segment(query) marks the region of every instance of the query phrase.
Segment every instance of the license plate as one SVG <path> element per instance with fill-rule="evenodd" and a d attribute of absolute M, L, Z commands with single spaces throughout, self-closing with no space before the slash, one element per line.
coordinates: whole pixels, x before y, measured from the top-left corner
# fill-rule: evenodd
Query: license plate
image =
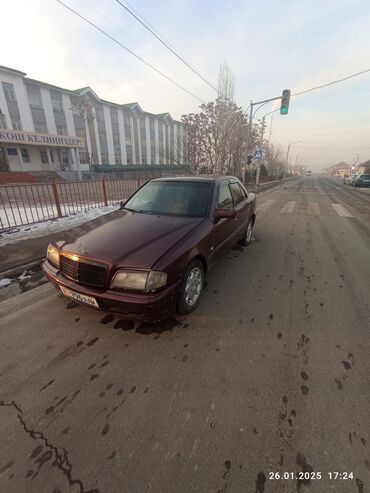
<path fill-rule="evenodd" d="M 60 288 L 63 294 L 68 297 L 77 301 L 82 302 L 89 305 L 94 307 L 99 308 L 99 306 L 95 298 L 90 296 L 85 295 L 81 293 L 73 291 L 73 290 L 60 286 Z"/>

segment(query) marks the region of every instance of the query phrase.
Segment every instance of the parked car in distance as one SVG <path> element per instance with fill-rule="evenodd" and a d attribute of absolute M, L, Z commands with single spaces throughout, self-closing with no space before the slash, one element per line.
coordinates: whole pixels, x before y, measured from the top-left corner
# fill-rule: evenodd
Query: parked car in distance
<path fill-rule="evenodd" d="M 345 175 L 344 178 L 343 182 L 346 184 L 354 185 L 353 184 L 354 182 L 359 175 L 360 174 L 354 174 L 350 175 Z"/>
<path fill-rule="evenodd" d="M 370 174 L 360 174 L 353 183 L 353 186 L 356 187 L 370 187 Z"/>
<path fill-rule="evenodd" d="M 80 303 L 119 315 L 123 318 L 160 321 L 176 311 L 181 314 L 187 314 L 197 307 L 205 280 L 205 275 L 220 254 L 238 241 L 247 246 L 252 239 L 252 230 L 256 217 L 256 197 L 254 193 L 249 193 L 236 177 L 200 175 L 191 177 L 156 178 L 146 183 L 129 199 L 118 210 L 91 221 L 77 228 L 77 232 L 66 234 L 65 239 L 49 244 L 47 251 L 47 257 L 43 264 L 43 272 L 62 294 Z"/>
<path fill-rule="evenodd" d="M 305 176 L 311 176 L 311 172 L 312 171 L 309 170 L 305 171 Z"/>

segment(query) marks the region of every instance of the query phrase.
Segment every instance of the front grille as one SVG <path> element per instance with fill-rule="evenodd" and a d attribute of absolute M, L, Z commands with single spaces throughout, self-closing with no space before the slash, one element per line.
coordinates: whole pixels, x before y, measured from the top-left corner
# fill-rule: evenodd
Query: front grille
<path fill-rule="evenodd" d="M 73 280 L 82 284 L 92 285 L 98 287 L 104 287 L 107 269 L 105 265 L 96 263 L 92 263 L 84 259 L 74 259 L 68 256 L 62 254 L 60 258 L 60 270 L 65 276 Z"/>

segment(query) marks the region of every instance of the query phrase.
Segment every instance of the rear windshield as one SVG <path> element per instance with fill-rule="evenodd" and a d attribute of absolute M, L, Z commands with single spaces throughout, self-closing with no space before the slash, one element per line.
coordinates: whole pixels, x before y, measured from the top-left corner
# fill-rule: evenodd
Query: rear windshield
<path fill-rule="evenodd" d="M 191 217 L 206 217 L 211 197 L 212 183 L 208 182 L 166 181 L 154 181 L 146 184 L 125 204 L 124 208 L 130 209 L 136 212 Z"/>

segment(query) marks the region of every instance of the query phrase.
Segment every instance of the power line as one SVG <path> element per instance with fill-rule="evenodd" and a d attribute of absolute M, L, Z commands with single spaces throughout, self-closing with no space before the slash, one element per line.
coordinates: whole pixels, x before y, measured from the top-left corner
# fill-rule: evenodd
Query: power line
<path fill-rule="evenodd" d="M 64 3 L 60 0 L 55 0 L 60 4 L 80 18 L 103 34 L 142 62 L 150 68 L 172 83 L 199 101 L 204 103 L 206 102 L 188 90 L 183 86 L 168 76 L 131 50 L 105 31 L 73 9 Z"/>
<path fill-rule="evenodd" d="M 173 54 L 209 86 L 214 90 L 221 96 L 226 98 L 218 89 L 201 74 L 188 62 L 179 54 L 175 51 L 159 32 L 154 30 L 146 20 L 140 15 L 140 18 L 135 12 L 125 5 L 119 0 L 116 0 L 117 3 L 131 15 L 152 34 L 157 39 Z"/>
<path fill-rule="evenodd" d="M 152 56 L 155 60 L 156 56 L 154 53 L 141 43 L 131 36 L 126 32 L 122 30 L 122 26 L 120 26 L 112 20 L 112 18 L 108 16 L 94 5 L 89 2 L 89 0 L 83 0 L 86 4 L 106 20 L 113 26 L 127 37 L 132 41 L 140 48 L 144 50 L 151 56 Z"/>
<path fill-rule="evenodd" d="M 292 94 L 291 97 L 293 97 L 301 95 L 309 92 L 327 87 L 347 80 L 364 74 L 368 72 L 370 72 L 370 68 L 369 68 L 362 71 L 340 79 L 324 84 L 305 90 L 298 93 Z"/>

